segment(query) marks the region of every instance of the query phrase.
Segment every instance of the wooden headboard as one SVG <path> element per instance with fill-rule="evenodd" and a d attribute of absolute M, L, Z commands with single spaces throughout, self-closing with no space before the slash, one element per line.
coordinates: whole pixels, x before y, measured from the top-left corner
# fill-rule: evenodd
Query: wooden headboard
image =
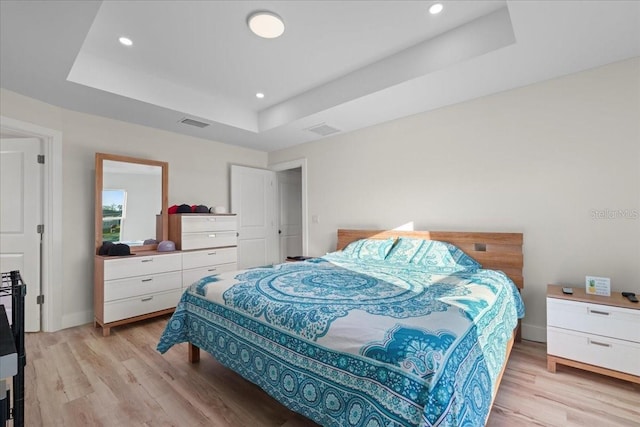
<path fill-rule="evenodd" d="M 516 285 L 520 289 L 524 287 L 523 272 L 523 233 L 465 232 L 413 231 L 387 230 L 363 230 L 337 229 L 338 239 L 337 250 L 341 250 L 350 243 L 363 238 L 376 239 L 382 239 L 403 237 L 436 240 L 450 243 L 458 247 L 481 264 L 483 268 L 503 271 Z"/>

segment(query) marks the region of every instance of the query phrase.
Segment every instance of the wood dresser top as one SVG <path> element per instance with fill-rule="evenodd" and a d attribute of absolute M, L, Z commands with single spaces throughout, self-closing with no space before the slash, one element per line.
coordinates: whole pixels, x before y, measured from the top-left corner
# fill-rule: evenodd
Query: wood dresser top
<path fill-rule="evenodd" d="M 584 286 L 564 285 L 555 285 L 549 284 L 547 287 L 547 297 L 554 298 L 598 304 L 640 310 L 640 303 L 633 303 L 621 295 L 621 292 L 612 291 L 610 297 L 586 294 Z M 572 287 L 573 291 L 573 295 L 566 295 L 562 293 L 562 287 Z M 635 292 L 637 297 L 640 299 L 640 294 L 632 290 L 629 292 Z"/>

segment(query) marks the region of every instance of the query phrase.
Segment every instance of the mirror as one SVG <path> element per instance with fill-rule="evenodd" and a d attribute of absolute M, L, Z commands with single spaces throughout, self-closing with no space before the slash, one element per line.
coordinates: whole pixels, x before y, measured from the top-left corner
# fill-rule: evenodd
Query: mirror
<path fill-rule="evenodd" d="M 101 153 L 96 153 L 95 222 L 95 242 L 96 254 L 104 241 L 128 244 L 133 252 L 156 249 L 157 244 L 144 244 L 147 239 L 166 240 L 168 237 L 168 163 L 158 161 Z"/>

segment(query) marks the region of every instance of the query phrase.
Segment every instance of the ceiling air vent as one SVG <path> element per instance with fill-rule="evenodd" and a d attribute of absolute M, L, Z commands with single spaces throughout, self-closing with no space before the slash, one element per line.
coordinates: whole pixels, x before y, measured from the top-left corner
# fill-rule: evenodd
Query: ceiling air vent
<path fill-rule="evenodd" d="M 322 124 L 316 125 L 306 129 L 307 130 L 322 136 L 325 136 L 339 132 L 341 131 L 324 123 L 320 123 Z"/>
<path fill-rule="evenodd" d="M 205 123 L 200 121 L 188 118 L 184 118 L 179 121 L 179 122 L 184 124 L 202 128 L 209 126 L 209 123 Z"/>

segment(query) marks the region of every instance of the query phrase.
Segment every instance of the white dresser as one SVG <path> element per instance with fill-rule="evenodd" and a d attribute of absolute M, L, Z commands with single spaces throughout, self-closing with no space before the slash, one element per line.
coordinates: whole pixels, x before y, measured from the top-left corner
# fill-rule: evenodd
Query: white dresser
<path fill-rule="evenodd" d="M 177 250 L 190 250 L 217 247 L 237 246 L 237 216 L 234 214 L 193 214 L 175 214 L 169 215 L 169 240 L 175 242 Z"/>
<path fill-rule="evenodd" d="M 94 285 L 94 310 L 95 322 L 103 328 L 103 335 L 109 336 L 111 327 L 171 312 L 179 300 L 182 290 L 182 254 L 178 252 L 167 253 L 150 252 L 124 257 L 95 256 Z"/>
<path fill-rule="evenodd" d="M 174 241 L 181 250 L 174 252 L 144 252 L 132 256 L 120 257 L 95 256 L 94 291 L 94 301 L 95 323 L 103 327 L 103 335 L 108 336 L 112 327 L 172 312 L 179 301 L 184 289 L 203 277 L 237 269 L 237 224 L 235 215 L 189 214 L 169 215 L 169 239 Z"/>
<path fill-rule="evenodd" d="M 613 292 L 610 297 L 588 295 L 583 288 L 575 287 L 573 296 L 562 294 L 562 286 L 548 284 L 547 293 L 547 363 L 549 371 L 555 372 L 557 364 L 570 366 L 634 382 L 640 384 L 640 305 L 629 301 L 618 292 Z"/>
<path fill-rule="evenodd" d="M 237 269 L 237 247 L 228 247 L 224 248 L 210 248 L 203 250 L 198 250 L 183 252 L 182 287 L 186 288 L 203 277 L 228 271 L 232 271 Z"/>
<path fill-rule="evenodd" d="M 183 251 L 183 262 L 182 283 L 185 288 L 203 277 L 227 271 L 237 270 L 237 216 L 233 214 L 174 214 L 169 216 L 169 239 L 176 243 L 176 248 Z"/>

